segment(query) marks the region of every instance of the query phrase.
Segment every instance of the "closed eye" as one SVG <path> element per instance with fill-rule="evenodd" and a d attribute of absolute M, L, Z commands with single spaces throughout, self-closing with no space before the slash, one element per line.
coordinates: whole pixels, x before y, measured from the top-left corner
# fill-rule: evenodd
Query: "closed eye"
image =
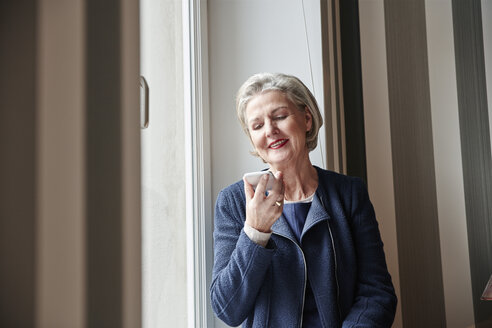
<path fill-rule="evenodd" d="M 262 124 L 254 124 L 252 127 L 253 130 L 258 130 L 259 129 L 264 125 Z"/>

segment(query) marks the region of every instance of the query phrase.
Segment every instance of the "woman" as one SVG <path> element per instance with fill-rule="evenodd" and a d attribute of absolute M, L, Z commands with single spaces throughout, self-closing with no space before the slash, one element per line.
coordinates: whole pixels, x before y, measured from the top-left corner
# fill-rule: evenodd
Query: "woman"
<path fill-rule="evenodd" d="M 322 118 L 313 95 L 299 79 L 290 75 L 262 73 L 250 77 L 239 90 L 236 103 L 238 117 L 255 150 L 255 154 L 267 164 L 276 177 L 271 191 L 264 190 L 269 176 L 265 174 L 255 189 L 246 181 L 240 181 L 222 190 L 216 202 L 214 235 L 215 257 L 211 289 L 212 306 L 217 316 L 231 326 L 257 327 L 390 327 L 393 321 L 397 301 L 388 271 L 375 215 L 365 187 L 361 180 L 321 169 L 312 165 L 308 153 L 316 147 L 318 131 L 322 124 Z"/>

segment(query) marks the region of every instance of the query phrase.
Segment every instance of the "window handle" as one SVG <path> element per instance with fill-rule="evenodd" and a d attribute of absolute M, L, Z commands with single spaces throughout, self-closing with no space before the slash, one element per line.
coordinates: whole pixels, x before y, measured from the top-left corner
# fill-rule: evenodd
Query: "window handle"
<path fill-rule="evenodd" d="M 140 76 L 140 123 L 141 129 L 144 129 L 148 127 L 149 123 L 149 88 L 146 79 L 142 76 Z"/>

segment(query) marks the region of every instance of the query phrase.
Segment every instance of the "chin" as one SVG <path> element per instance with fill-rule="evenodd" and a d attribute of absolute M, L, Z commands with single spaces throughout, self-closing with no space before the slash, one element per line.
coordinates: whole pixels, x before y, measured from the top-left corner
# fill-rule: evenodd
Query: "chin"
<path fill-rule="evenodd" d="M 278 152 L 273 154 L 269 154 L 266 156 L 261 156 L 261 157 L 265 162 L 271 166 L 284 166 L 292 160 L 292 159 L 296 157 L 294 155 L 293 157 L 291 152 Z"/>
<path fill-rule="evenodd" d="M 270 166 L 279 167 L 288 165 L 289 161 L 289 159 L 287 158 L 276 158 L 274 159 L 267 159 L 267 162 Z"/>

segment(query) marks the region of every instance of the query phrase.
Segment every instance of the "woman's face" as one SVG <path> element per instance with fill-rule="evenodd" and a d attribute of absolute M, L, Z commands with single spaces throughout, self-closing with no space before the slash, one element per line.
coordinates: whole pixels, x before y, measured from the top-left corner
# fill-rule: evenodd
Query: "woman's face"
<path fill-rule="evenodd" d="M 300 160 L 309 153 L 306 144 L 306 133 L 311 129 L 312 123 L 312 117 L 308 110 L 301 112 L 295 104 L 291 102 L 283 92 L 273 90 L 259 94 L 254 97 L 249 101 L 245 111 L 246 115 L 246 120 L 252 142 L 256 150 L 262 159 L 274 167 L 279 167 L 286 166 Z"/>

